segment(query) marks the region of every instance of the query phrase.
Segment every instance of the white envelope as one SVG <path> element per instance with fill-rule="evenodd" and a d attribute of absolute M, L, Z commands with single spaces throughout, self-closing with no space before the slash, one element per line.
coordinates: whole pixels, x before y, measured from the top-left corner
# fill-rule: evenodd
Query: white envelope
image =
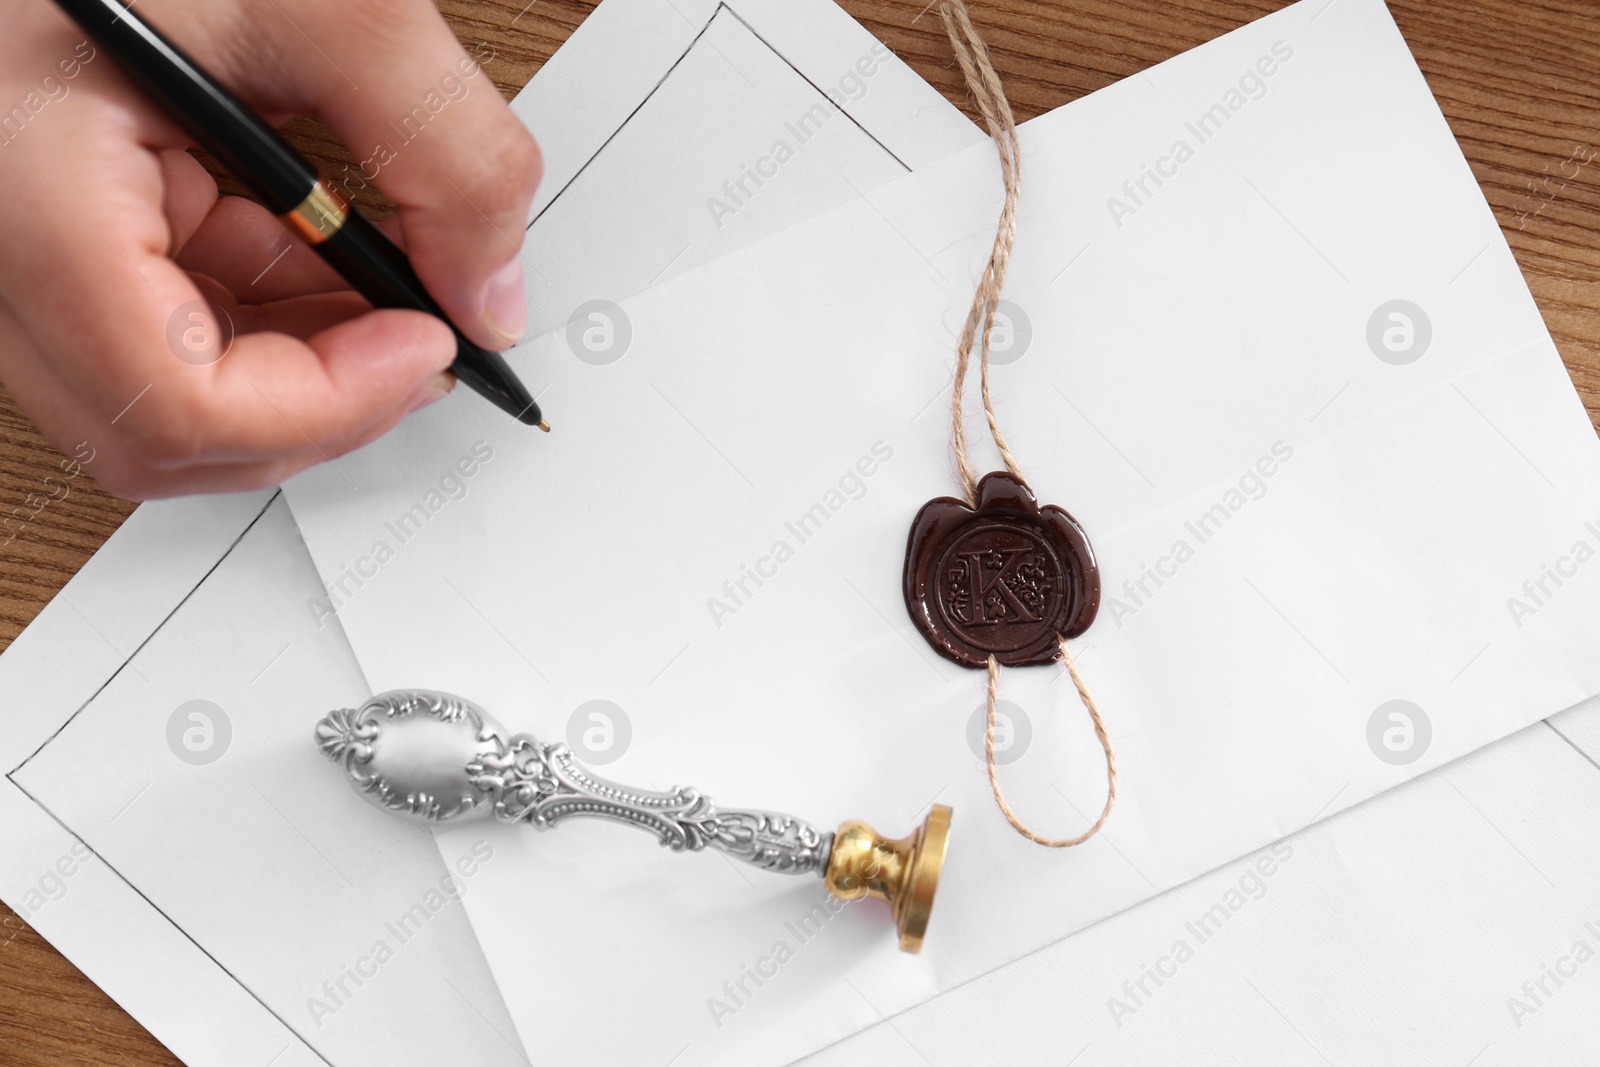
<path fill-rule="evenodd" d="M 1591 701 L 1247 856 L 805 1059 L 805 1067 L 854 1067 L 867 1063 L 947 1067 L 1171 1067 L 1404 1065 L 1408 1067 L 1512 1067 L 1516 1065 L 1592 1064 L 1600 988 L 1590 974 L 1600 946 L 1600 911 L 1593 892 L 1600 863 L 1591 844 L 1600 816 L 1600 781 L 1592 764 L 1554 732 L 1600 724 L 1600 702 Z M 1115 854 L 1115 836 L 1088 846 Z"/>
<path fill-rule="evenodd" d="M 1108 592 L 1100 619 L 1074 650 L 1110 721 L 1124 768 L 1112 849 L 1039 850 L 1004 827 L 969 742 L 983 678 L 937 658 L 912 630 L 899 595 L 906 527 L 921 502 L 952 491 L 946 443 L 948 356 L 991 236 L 999 188 L 990 150 L 969 152 L 652 290 L 581 329 L 540 338 L 516 355 L 558 429 L 545 438 L 491 420 L 472 397 L 458 394 L 368 449 L 292 481 L 286 491 L 330 594 L 307 612 L 337 610 L 372 687 L 423 685 L 469 694 L 515 728 L 582 744 L 585 701 L 610 700 L 632 743 L 604 774 L 648 786 L 692 781 L 723 802 L 789 810 L 826 826 L 851 815 L 901 833 L 936 799 L 957 809 L 950 858 L 923 956 L 897 954 L 884 914 L 846 908 L 815 938 L 792 933 L 823 890 L 707 857 L 666 854 L 625 830 L 587 824 L 544 836 L 504 827 L 489 837 L 506 856 L 466 903 L 523 1039 L 557 1057 L 760 1064 L 794 1059 L 1600 691 L 1600 582 L 1600 449 L 1498 228 L 1393 22 L 1379 0 L 1296 5 L 1029 124 L 1024 132 L 1024 206 L 996 388 L 1002 420 L 1042 499 L 1071 509 L 1095 542 Z M 1001 688 L 1032 736 L 1003 774 L 1018 808 L 1048 831 L 1077 831 L 1099 810 L 1104 774 L 1085 716 L 1057 669 L 1007 670 Z M 744 975 L 780 956 L 779 977 L 752 988 Z"/>

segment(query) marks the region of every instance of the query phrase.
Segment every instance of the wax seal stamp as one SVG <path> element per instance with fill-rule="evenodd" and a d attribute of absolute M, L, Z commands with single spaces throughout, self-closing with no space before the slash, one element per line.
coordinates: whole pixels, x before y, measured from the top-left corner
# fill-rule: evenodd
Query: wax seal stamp
<path fill-rule="evenodd" d="M 724 809 L 694 788 L 677 787 L 665 792 L 633 788 L 602 779 L 576 760 L 566 744 L 542 742 L 528 734 L 511 734 L 479 706 L 462 698 L 430 690 L 396 690 L 376 695 L 357 709 L 334 709 L 317 724 L 314 737 L 324 755 L 343 768 L 356 791 L 386 811 L 428 822 L 466 821 L 490 816 L 544 830 L 573 818 L 597 818 L 645 829 L 672 851 L 714 850 L 770 872 L 820 876 L 831 895 L 847 901 L 871 896 L 889 904 L 904 951 L 920 951 L 947 849 L 951 808 L 935 804 L 921 826 L 902 839 L 886 839 L 860 820 L 848 820 L 829 834 L 794 816 L 760 810 Z"/>
<path fill-rule="evenodd" d="M 1028 486 L 1006 472 L 986 474 L 978 485 L 976 507 L 949 496 L 931 500 L 916 515 L 909 535 L 904 578 L 905 601 L 916 627 L 940 654 L 966 667 L 985 668 L 991 655 L 1006 666 L 1045 664 L 1059 657 L 1059 637 L 1077 637 L 1091 625 L 1100 603 L 1099 572 L 1086 534 L 1069 513 L 1055 505 L 1040 506 Z"/>

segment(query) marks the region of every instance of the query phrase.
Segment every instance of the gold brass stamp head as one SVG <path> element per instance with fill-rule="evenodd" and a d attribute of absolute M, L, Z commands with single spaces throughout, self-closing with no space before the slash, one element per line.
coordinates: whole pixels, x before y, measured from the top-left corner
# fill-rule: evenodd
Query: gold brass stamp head
<path fill-rule="evenodd" d="M 902 839 L 885 839 L 862 820 L 847 820 L 837 829 L 824 879 L 830 893 L 841 900 L 854 901 L 869 896 L 883 900 L 890 906 L 900 938 L 900 949 L 913 954 L 921 950 L 948 845 L 951 810 L 948 806 L 935 804 L 921 826 Z"/>

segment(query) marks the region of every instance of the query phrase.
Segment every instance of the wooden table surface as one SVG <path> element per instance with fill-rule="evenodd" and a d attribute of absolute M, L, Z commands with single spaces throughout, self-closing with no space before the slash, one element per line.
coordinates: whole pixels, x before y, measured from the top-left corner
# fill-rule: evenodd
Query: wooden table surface
<path fill-rule="evenodd" d="M 1509 240 L 1593 422 L 1600 414 L 1600 11 L 1593 0 L 1390 0 L 1390 5 Z M 974 22 L 984 32 L 1019 119 L 1024 121 L 1284 6 L 1268 0 L 968 0 Z M 71 1064 L 174 1065 L 177 1060 L 15 915 L 0 904 L 0 1067 Z M 133 506 L 88 485 L 53 503 L 0 553 L 0 641 L 8 644 L 129 514 Z M 516 93 L 595 5 L 583 0 L 519 0 L 438 0 L 463 43 L 490 42 L 497 57 L 487 69 L 508 99 Z M 974 114 L 936 14 L 924 0 L 841 0 L 843 6 L 945 95 Z M 61 458 L 9 399 L 0 393 L 0 514 L 22 505 Z M 330 171 L 352 158 L 315 124 L 299 119 L 289 127 L 294 141 Z"/>

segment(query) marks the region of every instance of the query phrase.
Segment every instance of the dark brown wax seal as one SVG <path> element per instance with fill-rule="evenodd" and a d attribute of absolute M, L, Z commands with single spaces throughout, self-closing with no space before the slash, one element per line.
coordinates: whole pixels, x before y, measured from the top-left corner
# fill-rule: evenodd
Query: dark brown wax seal
<path fill-rule="evenodd" d="M 1067 511 L 1054 505 L 1040 506 L 1029 488 L 1007 472 L 994 472 L 980 480 L 976 508 L 950 496 L 931 500 L 918 512 L 909 534 L 904 581 L 905 601 L 915 625 L 940 654 L 966 667 L 985 668 L 991 653 L 1005 666 L 1047 664 L 1058 655 L 1058 635 L 1075 638 L 1090 626 L 1099 607 L 1100 577 L 1085 531 Z"/>

